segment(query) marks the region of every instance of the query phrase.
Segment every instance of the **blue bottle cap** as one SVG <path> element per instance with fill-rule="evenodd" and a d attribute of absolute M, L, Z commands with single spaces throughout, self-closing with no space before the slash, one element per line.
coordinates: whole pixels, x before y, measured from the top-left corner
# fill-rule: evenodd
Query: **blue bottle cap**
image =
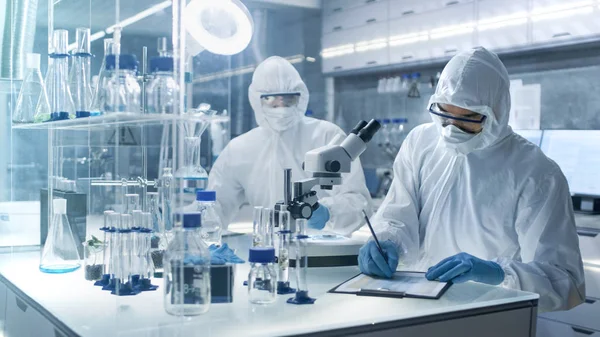
<path fill-rule="evenodd" d="M 275 251 L 273 247 L 254 247 L 249 249 L 249 257 L 248 261 L 252 263 L 273 263 L 275 260 Z"/>
<path fill-rule="evenodd" d="M 410 75 L 408 74 L 403 74 L 401 77 L 404 79 L 409 79 L 410 77 Z"/>
<path fill-rule="evenodd" d="M 391 123 L 391 120 L 386 118 L 387 119 L 383 119 L 383 124 L 387 124 Z"/>
<path fill-rule="evenodd" d="M 154 57 L 150 59 L 150 68 L 149 70 L 151 73 L 159 71 L 166 72 L 172 72 L 174 68 L 174 62 L 172 57 Z"/>
<path fill-rule="evenodd" d="M 409 121 L 405 118 L 395 118 L 397 119 L 393 119 L 393 123 L 395 123 L 404 124 L 408 122 Z"/>
<path fill-rule="evenodd" d="M 314 114 L 312 110 L 308 110 L 305 112 L 305 116 L 310 117 L 312 117 Z"/>
<path fill-rule="evenodd" d="M 136 56 L 132 54 L 119 54 L 119 69 L 128 70 L 137 70 L 138 62 Z M 112 54 L 111 55 L 107 55 L 105 60 L 106 62 L 106 69 L 110 70 L 115 69 L 116 56 Z"/>
<path fill-rule="evenodd" d="M 413 73 L 412 76 L 413 79 L 416 79 L 421 77 L 421 74 L 417 72 L 418 73 Z"/>
<path fill-rule="evenodd" d="M 216 201 L 216 192 L 214 191 L 201 190 L 197 190 L 196 193 L 196 200 L 199 201 Z"/>
<path fill-rule="evenodd" d="M 182 227 L 185 228 L 200 228 L 201 226 L 201 213 L 185 213 L 183 214 L 178 214 L 176 215 L 177 221 L 181 221 L 182 223 Z"/>

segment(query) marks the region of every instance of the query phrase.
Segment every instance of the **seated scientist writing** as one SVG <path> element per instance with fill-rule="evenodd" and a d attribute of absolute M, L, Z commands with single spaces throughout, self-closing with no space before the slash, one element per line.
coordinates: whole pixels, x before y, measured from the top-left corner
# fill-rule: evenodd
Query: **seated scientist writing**
<path fill-rule="evenodd" d="M 427 106 L 434 123 L 421 125 L 410 132 L 395 159 L 393 185 L 372 221 L 388 261 L 382 257 L 373 241 L 367 242 L 359 252 L 359 266 L 363 273 L 390 278 L 401 261 L 403 270 L 426 270 L 426 279 L 458 283 L 472 281 L 538 293 L 540 311 L 566 310 L 582 303 L 585 297 L 584 273 L 568 185 L 560 168 L 537 147 L 513 132 L 508 125 L 510 106 L 509 78 L 506 68 L 496 55 L 483 48 L 475 48 L 452 58 L 443 70 L 439 83 Z"/>

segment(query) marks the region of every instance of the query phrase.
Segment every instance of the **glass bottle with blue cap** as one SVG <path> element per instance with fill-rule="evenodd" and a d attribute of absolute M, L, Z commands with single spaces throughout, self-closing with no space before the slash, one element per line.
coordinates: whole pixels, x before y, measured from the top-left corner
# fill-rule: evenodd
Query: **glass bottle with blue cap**
<path fill-rule="evenodd" d="M 141 89 L 136 77 L 136 73 L 138 66 L 138 62 L 134 54 L 120 54 L 117 59 L 117 55 L 110 55 L 106 56 L 106 64 L 107 70 L 111 72 L 111 77 L 107 84 L 106 97 L 104 112 L 108 114 L 120 112 L 131 113 L 140 113 L 141 109 Z"/>
<path fill-rule="evenodd" d="M 148 113 L 167 114 L 173 114 L 175 107 L 175 98 L 177 97 L 179 90 L 177 83 L 174 78 L 173 73 L 174 65 L 173 58 L 168 56 L 151 57 L 150 64 L 150 70 L 153 76 L 153 78 L 146 88 L 147 105 Z"/>
<path fill-rule="evenodd" d="M 209 251 L 201 236 L 201 213 L 177 214 L 176 228 L 173 237 L 169 244 L 164 259 L 165 276 L 164 285 L 164 303 L 166 312 L 172 315 L 181 316 L 196 316 L 207 312 L 210 308 L 211 298 L 210 255 Z"/>
<path fill-rule="evenodd" d="M 254 304 L 270 304 L 275 302 L 277 291 L 277 275 L 275 267 L 275 249 L 272 247 L 251 247 L 249 253 L 249 261 L 251 264 L 251 268 L 248 277 L 248 289 L 249 301 Z"/>

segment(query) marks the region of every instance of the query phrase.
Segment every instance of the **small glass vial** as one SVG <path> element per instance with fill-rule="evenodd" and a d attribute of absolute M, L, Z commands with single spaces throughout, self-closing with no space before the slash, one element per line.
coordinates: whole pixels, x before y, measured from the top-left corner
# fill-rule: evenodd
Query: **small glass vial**
<path fill-rule="evenodd" d="M 248 277 L 248 289 L 249 301 L 254 304 L 270 304 L 275 302 L 277 290 L 277 273 L 275 267 L 275 251 L 273 247 L 252 247 L 249 252 L 249 261 L 251 264 L 251 268 Z"/>

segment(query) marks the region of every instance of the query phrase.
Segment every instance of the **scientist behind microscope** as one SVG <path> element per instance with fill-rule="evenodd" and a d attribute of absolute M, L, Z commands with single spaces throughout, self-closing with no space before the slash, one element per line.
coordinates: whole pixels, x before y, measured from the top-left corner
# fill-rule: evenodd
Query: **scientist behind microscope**
<path fill-rule="evenodd" d="M 248 92 L 249 98 L 258 126 L 246 133 L 232 140 L 220 154 L 209 175 L 208 188 L 217 192 L 216 208 L 220 215 L 224 225 L 228 225 L 235 216 L 242 204 L 247 202 L 252 206 L 259 206 L 273 208 L 276 202 L 283 201 L 284 169 L 291 168 L 293 181 L 309 178 L 308 174 L 302 169 L 305 153 L 311 150 L 328 144 L 336 135 L 345 136 L 343 131 L 334 124 L 304 116 L 309 100 L 309 92 L 296 69 L 286 60 L 280 57 L 269 57 L 256 68 Z M 355 160 L 351 167 L 351 173 L 343 175 L 343 184 L 329 191 L 317 190 L 320 205 L 314 212 L 308 223 L 309 228 L 329 231 L 348 236 L 363 224 L 362 209 L 370 211 L 372 202 L 366 184 L 362 168 L 359 160 Z"/>
<path fill-rule="evenodd" d="M 452 58 L 443 70 L 439 83 L 427 106 L 434 123 L 421 125 L 410 132 L 395 160 L 393 185 L 373 220 L 388 261 L 384 260 L 371 240 L 360 249 L 359 264 L 362 273 L 390 277 L 400 261 L 403 269 L 424 270 L 428 279 L 458 283 L 472 281 L 538 293 L 540 311 L 567 310 L 583 302 L 585 295 L 584 273 L 568 185 L 560 168 L 543 154 L 539 148 L 513 132 L 508 125 L 510 106 L 509 79 L 507 70 L 497 56 L 483 48 L 475 48 Z"/>

